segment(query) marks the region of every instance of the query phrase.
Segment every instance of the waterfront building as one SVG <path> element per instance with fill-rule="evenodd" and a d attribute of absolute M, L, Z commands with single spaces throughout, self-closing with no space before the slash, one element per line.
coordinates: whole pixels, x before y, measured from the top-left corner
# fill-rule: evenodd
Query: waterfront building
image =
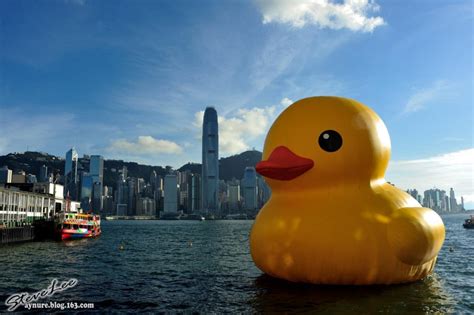
<path fill-rule="evenodd" d="M 70 200 L 77 201 L 79 200 L 79 190 L 78 167 L 78 153 L 73 146 L 66 154 L 65 165 L 65 169 L 64 173 L 65 179 L 64 183 L 65 189 L 65 196 L 69 196 Z"/>
<path fill-rule="evenodd" d="M 179 208 L 186 213 L 192 213 L 200 210 L 201 186 L 201 178 L 199 174 L 195 174 L 188 170 L 182 172 L 177 172 L 178 176 L 179 196 Z"/>
<path fill-rule="evenodd" d="M 455 193 L 453 189 L 454 188 L 450 188 L 450 207 L 452 212 L 456 212 L 458 211 L 458 207 L 456 198 L 455 197 Z"/>
<path fill-rule="evenodd" d="M 178 204 L 177 205 L 178 193 L 178 189 L 177 176 L 173 174 L 169 174 L 165 176 L 164 185 L 164 212 L 177 212 Z"/>
<path fill-rule="evenodd" d="M 13 173 L 12 170 L 9 169 L 8 166 L 3 166 L 0 170 L 0 184 L 4 184 L 11 183 L 12 181 L 12 177 Z"/>
<path fill-rule="evenodd" d="M 218 209 L 220 210 L 221 214 L 228 211 L 227 207 L 228 202 L 227 191 L 227 185 L 225 181 L 226 180 L 219 180 L 218 185 Z M 224 210 L 223 206 L 227 206 Z"/>
<path fill-rule="evenodd" d="M 114 208 L 113 197 L 109 195 L 105 195 L 103 198 L 103 213 L 106 215 L 114 215 Z"/>
<path fill-rule="evenodd" d="M 127 204 L 117 204 L 116 209 L 117 207 L 116 214 L 118 216 L 127 216 L 127 212 L 128 206 Z"/>
<path fill-rule="evenodd" d="M 423 206 L 430 208 L 438 212 L 458 212 L 460 209 L 460 205 L 458 205 L 456 200 L 455 195 L 453 188 L 450 189 L 449 197 L 444 190 L 434 188 L 424 191 Z"/>
<path fill-rule="evenodd" d="M 125 205 L 128 210 L 128 183 L 124 179 L 122 175 L 121 178 L 118 180 L 116 189 L 115 194 L 115 200 L 117 207 L 117 213 L 119 212 L 118 205 L 122 205 L 121 206 Z M 126 216 L 127 212 L 126 210 L 125 214 L 121 214 Z"/>
<path fill-rule="evenodd" d="M 38 219 L 48 218 L 54 213 L 55 201 L 55 195 L 39 193 L 28 190 L 24 190 L 26 187 L 17 187 L 8 185 L 4 187 L 0 187 L 0 226 L 5 227 L 10 227 L 25 224 L 29 224 Z M 28 186 L 32 189 L 33 185 Z"/>
<path fill-rule="evenodd" d="M 163 189 L 158 189 L 154 191 L 154 197 L 156 209 L 156 213 L 158 214 L 162 211 L 163 211 L 164 196 L 164 192 Z"/>
<path fill-rule="evenodd" d="M 188 176 L 187 185 L 188 185 L 187 189 L 188 193 L 188 212 L 191 213 L 198 211 L 200 209 L 201 189 L 201 177 L 199 174 L 189 173 Z"/>
<path fill-rule="evenodd" d="M 202 140 L 202 165 L 201 182 L 201 208 L 204 212 L 217 213 L 218 209 L 218 192 L 219 170 L 218 158 L 219 158 L 218 122 L 216 109 L 212 107 L 207 107 L 204 114 Z"/>
<path fill-rule="evenodd" d="M 234 179 L 228 183 L 227 187 L 228 205 L 228 209 L 230 213 L 238 213 L 240 209 L 240 185 L 239 181 Z"/>
<path fill-rule="evenodd" d="M 257 178 L 256 171 L 254 167 L 245 167 L 244 175 L 241 182 L 243 198 L 243 209 L 248 210 L 256 210 L 258 205 L 257 204 Z"/>
<path fill-rule="evenodd" d="M 137 202 L 138 190 L 139 186 L 138 179 L 134 177 L 130 177 L 127 179 L 128 185 L 128 209 L 127 214 L 128 216 L 132 216 L 136 214 L 136 206 Z"/>
<path fill-rule="evenodd" d="M 59 184 L 55 184 L 50 182 L 41 182 L 39 183 L 34 183 L 32 187 L 32 192 L 42 194 L 47 194 L 53 196 L 54 196 L 55 200 L 54 209 L 54 213 L 56 213 L 60 212 L 65 208 L 64 205 L 64 186 Z"/>
<path fill-rule="evenodd" d="M 147 197 L 139 197 L 137 201 L 137 215 L 142 216 L 155 216 L 156 214 L 156 207 L 154 199 Z"/>
<path fill-rule="evenodd" d="M 464 199 L 462 195 L 461 197 L 461 209 L 459 210 L 464 211 L 465 211 L 464 203 Z"/>

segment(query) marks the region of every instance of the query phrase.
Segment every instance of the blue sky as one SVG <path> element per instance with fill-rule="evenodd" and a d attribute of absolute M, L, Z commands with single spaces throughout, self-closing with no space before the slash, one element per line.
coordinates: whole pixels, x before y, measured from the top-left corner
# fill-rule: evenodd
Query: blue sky
<path fill-rule="evenodd" d="M 261 150 L 266 132 L 278 113 L 294 100 L 314 95 L 338 95 L 356 99 L 372 107 L 386 123 L 392 139 L 392 161 L 387 178 L 403 187 L 423 189 L 434 186 L 446 189 L 452 186 L 470 201 L 474 201 L 473 184 L 473 33 L 473 7 L 471 1 L 330 1 L 326 0 L 186 1 L 94 1 L 86 0 L 10 1 L 0 1 L 0 154 L 29 149 L 43 151 L 62 156 L 73 145 L 80 154 L 102 154 L 106 158 L 117 158 L 155 165 L 171 165 L 177 167 L 189 161 L 200 162 L 200 123 L 205 106 L 215 106 L 220 116 L 221 156 L 228 156 L 254 147 Z"/>

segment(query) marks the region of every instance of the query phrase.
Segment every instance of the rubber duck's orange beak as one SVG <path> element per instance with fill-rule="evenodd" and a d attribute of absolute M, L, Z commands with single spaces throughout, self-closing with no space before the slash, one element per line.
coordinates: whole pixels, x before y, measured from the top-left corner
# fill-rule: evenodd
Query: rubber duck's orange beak
<path fill-rule="evenodd" d="M 267 160 L 257 163 L 256 170 L 259 174 L 272 179 L 281 180 L 291 180 L 301 175 L 312 168 L 314 166 L 314 162 L 310 159 L 298 156 L 285 146 L 280 146 L 274 149 Z"/>

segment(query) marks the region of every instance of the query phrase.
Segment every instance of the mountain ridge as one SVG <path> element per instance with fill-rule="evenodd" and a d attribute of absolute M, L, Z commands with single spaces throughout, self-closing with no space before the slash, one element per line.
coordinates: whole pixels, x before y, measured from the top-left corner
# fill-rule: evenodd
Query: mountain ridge
<path fill-rule="evenodd" d="M 43 164 L 48 167 L 48 173 L 59 174 L 63 176 L 65 159 L 61 157 L 56 156 L 43 152 L 27 151 L 22 153 L 16 152 L 0 156 L 0 167 L 6 166 L 15 172 L 22 171 L 32 174 L 39 175 L 39 170 Z M 153 170 L 160 176 L 166 175 L 171 168 L 168 166 L 155 166 L 142 164 L 120 160 L 108 159 L 104 159 L 104 185 L 114 187 L 119 178 L 121 169 L 126 166 L 130 177 L 144 178 L 147 182 Z M 242 179 L 245 167 L 249 166 L 254 167 L 261 160 L 262 152 L 255 150 L 251 150 L 227 157 L 223 157 L 219 159 L 219 164 L 220 180 Z M 176 170 L 180 171 L 184 171 L 188 170 L 194 173 L 201 174 L 201 163 L 193 163 L 189 162 Z M 87 171 L 89 168 L 89 162 L 87 158 L 79 158 L 78 170 L 82 169 Z"/>

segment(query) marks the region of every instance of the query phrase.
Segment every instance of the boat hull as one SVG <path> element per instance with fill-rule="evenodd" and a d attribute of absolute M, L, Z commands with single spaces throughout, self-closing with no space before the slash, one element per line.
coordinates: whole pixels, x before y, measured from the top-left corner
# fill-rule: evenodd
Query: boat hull
<path fill-rule="evenodd" d="M 102 232 L 98 232 L 94 233 L 90 231 L 85 232 L 71 231 L 64 231 L 64 229 L 61 233 L 61 240 L 71 240 L 89 238 L 98 237 L 101 233 Z"/>

